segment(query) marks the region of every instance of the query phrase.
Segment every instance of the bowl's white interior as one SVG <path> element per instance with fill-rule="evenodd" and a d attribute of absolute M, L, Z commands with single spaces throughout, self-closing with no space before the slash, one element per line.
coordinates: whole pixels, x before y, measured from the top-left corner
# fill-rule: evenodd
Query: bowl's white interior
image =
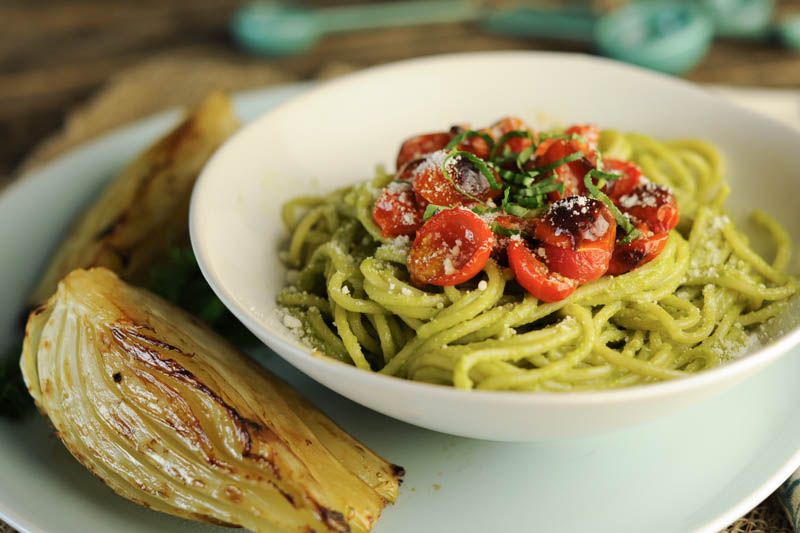
<path fill-rule="evenodd" d="M 799 135 L 794 130 L 729 103 L 689 84 L 612 62 L 583 56 L 557 54 L 491 53 L 418 60 L 375 69 L 323 85 L 261 117 L 229 141 L 209 163 L 195 193 L 192 219 L 194 244 L 210 282 L 251 319 L 289 342 L 297 342 L 279 321 L 274 297 L 285 284 L 285 271 L 276 255 L 286 234 L 280 220 L 280 207 L 286 200 L 301 194 L 320 194 L 371 177 L 379 162 L 391 170 L 400 141 L 414 133 L 441 130 L 455 123 L 487 124 L 506 114 L 518 115 L 535 125 L 557 118 L 565 123 L 594 122 L 604 127 L 638 131 L 661 138 L 700 138 L 715 142 L 726 158 L 727 178 L 733 191 L 727 205 L 738 219 L 755 207 L 766 209 L 785 225 L 796 240 L 800 239 L 796 198 L 800 198 L 800 164 Z"/>

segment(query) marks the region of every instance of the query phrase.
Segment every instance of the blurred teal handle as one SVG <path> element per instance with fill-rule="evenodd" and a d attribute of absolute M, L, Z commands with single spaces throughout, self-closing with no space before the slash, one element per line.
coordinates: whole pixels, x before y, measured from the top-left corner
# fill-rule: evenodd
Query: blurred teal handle
<path fill-rule="evenodd" d="M 342 32 L 362 29 L 444 23 L 451 23 L 474 20 L 481 16 L 481 1 L 448 0 L 394 2 L 378 4 L 363 4 L 325 8 L 311 12 L 322 32 Z"/>
<path fill-rule="evenodd" d="M 348 6 L 324 8 L 315 10 L 297 8 L 278 2 L 253 2 L 238 8 L 231 21 L 231 32 L 237 43 L 244 49 L 254 54 L 283 55 L 297 53 L 309 48 L 323 36 L 329 33 L 373 28 L 440 23 L 449 23 L 473 20 L 482 16 L 480 0 L 437 0 L 433 1 L 410 1 L 379 4 L 363 4 Z"/>
<path fill-rule="evenodd" d="M 489 31 L 508 36 L 562 39 L 586 42 L 591 42 L 596 21 L 596 17 L 591 11 L 583 9 L 569 10 L 543 10 L 531 8 L 520 8 L 512 10 L 490 13 L 481 23 L 481 27 Z"/>

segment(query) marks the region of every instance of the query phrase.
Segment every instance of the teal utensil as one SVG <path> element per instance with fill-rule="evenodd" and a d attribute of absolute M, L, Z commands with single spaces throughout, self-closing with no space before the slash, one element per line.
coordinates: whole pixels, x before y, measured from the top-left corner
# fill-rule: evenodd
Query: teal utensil
<path fill-rule="evenodd" d="M 701 4 L 713 19 L 716 35 L 725 37 L 748 38 L 762 38 L 768 36 L 771 30 L 771 23 L 774 12 L 774 0 L 702 0 Z"/>
<path fill-rule="evenodd" d="M 323 36 L 330 33 L 387 27 L 459 22 L 473 20 L 481 16 L 480 1 L 448 0 L 425 1 L 413 1 L 356 5 L 324 8 L 313 10 L 296 8 L 274 2 L 258 2 L 246 5 L 235 13 L 231 23 L 233 37 L 242 48 L 252 53 L 268 55 L 284 55 L 301 52 L 309 48 Z"/>
<path fill-rule="evenodd" d="M 714 36 L 714 26 L 710 17 L 699 7 L 686 3 L 671 3 L 650 2 L 633 4 L 613 12 L 599 20 L 595 28 L 594 36 L 597 47 L 601 53 L 627 62 L 673 74 L 681 74 L 693 68 L 706 54 Z"/>
<path fill-rule="evenodd" d="M 437 0 L 365 4 L 309 10 L 292 7 L 278 3 L 253 3 L 245 6 L 236 13 L 231 24 L 233 36 L 240 46 L 251 53 L 269 55 L 286 55 L 305 51 L 326 34 L 363 29 L 479 20 L 484 30 L 511 36 L 547 38 L 591 42 L 603 55 L 649 68 L 679 75 L 695 66 L 705 55 L 716 31 L 727 36 L 758 37 L 771 34 L 771 21 L 775 0 L 667 0 L 634 2 L 600 17 L 587 8 L 567 8 L 559 10 L 547 10 L 532 8 L 488 9 L 478 0 Z M 800 25 L 787 22 L 778 28 L 787 46 L 800 47 Z"/>
<path fill-rule="evenodd" d="M 551 12 L 533 9 L 521 9 L 511 12 L 499 12 L 489 15 L 482 24 L 485 29 L 509 35 L 532 37 L 545 37 L 578 41 L 593 42 L 600 52 L 610 57 L 656 70 L 676 74 L 687 71 L 700 61 L 707 51 L 713 36 L 713 25 L 708 15 L 694 4 L 676 1 L 634 3 L 627 5 L 599 18 L 591 11 Z"/>
<path fill-rule="evenodd" d="M 777 32 L 781 40 L 786 47 L 800 52 L 800 15 L 794 15 L 792 16 L 788 16 L 778 23 L 777 28 Z"/>

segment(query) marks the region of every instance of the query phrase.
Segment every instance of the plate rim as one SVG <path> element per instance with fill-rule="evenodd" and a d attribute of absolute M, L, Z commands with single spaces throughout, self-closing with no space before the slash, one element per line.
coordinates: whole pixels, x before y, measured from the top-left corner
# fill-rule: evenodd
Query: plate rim
<path fill-rule="evenodd" d="M 46 181 L 53 179 L 60 166 L 72 159 L 79 159 L 108 143 L 120 142 L 116 138 L 131 136 L 136 129 L 151 127 L 158 121 L 167 120 L 172 114 L 177 118 L 178 109 L 165 110 L 115 128 L 73 148 L 62 154 L 17 176 L 5 187 L 0 192 L 0 200 L 12 194 L 31 180 Z M 718 531 L 746 513 L 777 489 L 790 473 L 800 467 L 800 449 L 793 456 L 789 457 L 782 467 L 725 512 L 710 519 L 703 525 L 699 526 L 698 531 Z M 35 519 L 17 512 L 8 506 L 6 501 L 0 500 L 0 517 L 13 527 L 21 531 L 49 531 L 38 526 Z M 237 105 L 250 98 L 259 99 L 267 97 L 281 89 L 289 89 L 301 91 L 311 84 L 301 82 L 271 86 L 233 93 L 233 98 Z"/>

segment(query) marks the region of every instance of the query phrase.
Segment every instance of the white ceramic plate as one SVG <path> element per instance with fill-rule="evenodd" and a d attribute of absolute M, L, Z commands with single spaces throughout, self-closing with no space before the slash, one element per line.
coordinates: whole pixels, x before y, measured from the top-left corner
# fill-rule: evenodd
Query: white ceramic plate
<path fill-rule="evenodd" d="M 714 531 L 737 518 L 772 492 L 800 463 L 800 401 L 800 351 L 795 351 L 749 381 L 689 410 L 631 430 L 597 438 L 534 444 L 499 444 L 447 436 L 400 423 L 356 405 L 308 379 L 267 350 L 258 358 L 293 384 L 345 428 L 385 456 L 406 467 L 408 472 L 398 504 L 385 512 L 376 529 L 379 533 L 460 531 L 466 533 L 492 531 L 622 532 L 627 531 L 670 532 L 695 530 Z M 35 281 L 35 275 L 73 216 L 115 171 L 173 123 L 177 115 L 167 114 L 121 130 L 68 155 L 12 186 L 0 198 L 0 248 L 3 257 L 0 279 L 0 347 L 11 344 L 23 300 Z M 35 417 L 20 425 L 0 422 L 0 515 L 21 530 L 46 533 L 172 531 L 224 531 L 142 509 L 118 497 L 72 459 L 41 418 Z M 241 116 L 251 118 L 305 89 L 297 86 L 250 93 L 236 99 Z"/>
<path fill-rule="evenodd" d="M 796 203 L 800 188 L 795 169 L 800 168 L 800 131 L 739 107 L 687 82 L 600 58 L 572 54 L 505 52 L 450 55 L 408 61 L 371 69 L 329 82 L 262 116 L 231 138 L 210 160 L 195 187 L 190 218 L 193 246 L 204 275 L 221 299 L 250 330 L 295 367 L 335 391 L 367 407 L 415 425 L 457 435 L 496 440 L 521 441 L 594 434 L 656 418 L 726 389 L 781 356 L 800 341 L 800 330 L 790 309 L 787 333 L 763 348 L 726 365 L 679 380 L 612 391 L 522 394 L 515 392 L 465 391 L 399 379 L 357 369 L 328 357 L 317 357 L 282 324 L 275 296 L 286 285 L 285 270 L 276 255 L 286 237 L 279 206 L 299 194 L 323 193 L 371 177 L 377 162 L 391 166 L 401 140 L 415 133 L 440 130 L 454 123 L 487 124 L 506 114 L 519 115 L 536 126 L 541 112 L 569 123 L 586 122 L 668 138 L 695 137 L 716 142 L 726 159 L 732 193 L 729 205 L 737 216 L 759 206 L 770 210 L 800 242 Z"/>

